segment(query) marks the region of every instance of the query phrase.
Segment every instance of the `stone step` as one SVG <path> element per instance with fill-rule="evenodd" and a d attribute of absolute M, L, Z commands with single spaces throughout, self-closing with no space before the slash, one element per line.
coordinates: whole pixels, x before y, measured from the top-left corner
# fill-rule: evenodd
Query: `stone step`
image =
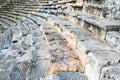
<path fill-rule="evenodd" d="M 4 22 L 4 23 L 8 23 L 10 26 L 16 23 L 10 19 L 3 17 L 4 18 L 0 18 L 0 20 Z"/>
<path fill-rule="evenodd" d="M 77 23 L 81 25 L 81 27 L 83 27 L 90 31 L 91 32 L 95 34 L 96 34 L 97 37 L 102 39 L 103 40 L 104 40 L 107 32 L 110 31 L 119 31 L 119 26 L 120 26 L 119 22 L 111 21 L 101 18 L 93 17 L 95 16 L 90 16 L 80 13 L 81 14 L 78 13 L 74 15 L 71 15 L 75 13 L 70 14 L 72 13 L 66 12 L 67 13 L 63 12 L 60 12 L 60 13 L 56 11 L 52 11 L 51 9 L 51 11 L 47 10 L 41 10 L 41 12 L 47 13 L 51 13 L 56 15 L 56 14 L 60 14 L 57 16 L 60 16 L 61 18 L 61 14 L 63 19 L 64 18 L 69 17 L 70 21 L 71 19 L 72 21 Z M 76 18 L 77 15 L 77 20 Z M 62 13 L 66 13 L 64 14 Z"/>
<path fill-rule="evenodd" d="M 57 16 L 60 16 L 62 18 L 69 19 L 73 22 L 80 25 L 86 29 L 93 33 L 99 38 L 100 38 L 105 41 L 105 38 L 110 45 L 111 43 L 109 37 L 110 39 L 110 34 L 108 39 L 108 37 L 105 36 L 108 36 L 108 33 L 113 33 L 110 31 L 114 31 L 119 34 L 120 33 L 116 31 L 119 31 L 119 23 L 118 22 L 114 22 L 110 21 L 107 20 L 107 25 L 106 23 L 106 19 L 103 19 L 95 17 L 85 15 L 81 14 L 80 13 L 80 17 L 79 15 L 77 20 L 76 15 L 78 14 L 72 13 L 65 12 L 67 13 L 63 15 L 63 13 L 66 13 L 64 12 L 60 12 L 60 13 L 56 11 L 55 12 L 53 11 L 51 12 L 55 14 L 52 15 L 56 14 L 60 14 Z M 113 47 L 115 47 L 116 43 L 113 43 L 113 40 L 112 43 Z M 118 48 L 119 44 L 117 44 L 117 49 L 119 49 L 119 46 Z M 48 9 L 47 11 L 46 9 L 46 13 L 49 13 Z M 91 29 L 89 26 L 93 25 L 92 26 L 94 27 L 91 27 Z M 66 16 L 70 18 L 68 18 L 64 17 Z M 89 18 L 93 18 L 91 19 L 89 21 Z M 88 28 L 87 28 L 84 26 L 88 26 Z M 98 28 L 99 27 L 96 26 L 103 26 Z M 105 27 L 109 27 L 107 28 L 105 30 Z M 103 28 L 102 30 L 101 28 L 102 28 Z M 100 32 L 100 28 L 101 30 Z M 72 16 L 74 17 L 71 17 Z M 86 17 L 88 18 L 85 18 Z M 98 19 L 100 20 L 97 20 Z M 111 35 L 112 37 L 112 34 Z M 109 42 L 108 40 L 109 39 Z M 119 40 L 118 41 L 119 43 Z"/>
<path fill-rule="evenodd" d="M 77 1 L 75 0 L 60 0 L 62 1 L 58 1 L 57 4 L 62 4 L 71 3 L 75 3 Z"/>
<path fill-rule="evenodd" d="M 86 61 L 86 57 L 85 57 L 89 52 L 94 51 L 99 51 L 97 50 L 102 51 L 111 51 L 115 50 L 106 43 L 102 41 L 97 38 L 95 38 L 95 36 L 91 34 L 91 33 L 86 30 L 82 28 L 78 28 L 77 24 L 76 27 L 73 23 L 72 25 L 71 22 L 66 21 L 63 19 L 61 19 L 57 17 L 53 18 L 55 16 L 53 16 L 48 19 L 49 24 L 50 22 L 52 26 L 53 24 L 53 26 L 58 32 L 64 36 L 64 37 L 68 42 L 71 46 L 71 47 L 77 51 L 79 52 L 75 53 L 78 55 L 76 56 L 79 56 L 81 62 L 84 63 L 85 66 Z"/>
<path fill-rule="evenodd" d="M 50 47 L 49 51 L 51 55 L 51 60 L 50 58 L 51 62 L 51 71 L 53 74 L 58 72 L 65 71 L 72 72 L 70 71 L 74 72 L 78 71 L 83 72 L 84 67 L 83 66 L 81 62 L 80 63 L 79 59 L 75 53 L 74 50 L 73 50 L 67 46 L 67 42 L 54 28 L 50 27 L 48 23 L 44 24 L 46 23 L 42 23 L 41 26 L 43 29 L 46 35 L 49 42 Z"/>
<path fill-rule="evenodd" d="M 87 44 L 86 45 L 86 47 L 88 48 L 82 50 L 86 50 L 83 52 L 89 52 L 89 50 L 99 50 L 97 49 L 104 50 L 108 50 L 108 49 L 112 50 L 109 46 L 109 45 L 102 41 L 94 37 L 95 36 L 86 30 L 82 28 L 79 28 L 79 26 L 75 25 L 72 23 L 63 19 L 62 19 L 58 17 L 52 16 L 50 17 L 49 17 L 48 21 L 54 28 L 55 26 L 55 30 L 56 28 L 60 34 L 61 33 L 67 40 L 68 41 L 73 43 L 70 44 L 74 44 L 74 47 L 76 47 L 75 43 L 76 45 L 81 44 L 82 47 L 82 42 L 83 43 L 90 43 L 89 42 L 90 41 L 92 41 L 93 43 L 90 42 L 91 43 L 89 44 L 94 46 L 87 46 L 89 45 Z M 85 44 L 83 44 L 84 46 L 84 48 L 85 48 Z M 100 44 L 99 45 L 99 46 L 96 45 Z M 71 41 L 72 40 L 74 41 Z"/>
<path fill-rule="evenodd" d="M 114 47 L 120 51 L 120 42 L 119 44 L 120 40 L 120 32 L 112 31 L 110 33 L 109 31 L 106 35 L 106 40 L 110 45 Z"/>
<path fill-rule="evenodd" d="M 101 76 L 100 72 L 101 74 L 101 68 L 99 65 L 101 64 L 102 66 L 103 67 L 105 67 L 112 64 L 116 64 L 119 63 L 119 56 L 120 56 L 118 52 L 117 54 L 117 52 L 112 50 L 112 47 L 111 49 L 109 48 L 105 50 L 100 50 L 98 54 L 92 58 L 94 59 L 94 58 L 98 59 L 99 62 L 100 60 L 100 63 L 95 61 L 91 60 L 92 56 L 90 59 L 90 60 L 87 61 L 92 61 L 88 63 L 86 69 L 86 73 L 90 80 L 94 80 L 92 79 L 97 80 L 98 80 L 99 76 L 100 74 Z M 51 19 L 50 19 L 50 22 L 48 18 L 48 20 L 54 27 L 55 25 L 57 30 L 58 29 L 58 32 L 59 30 L 61 34 L 64 30 L 65 32 L 64 28 L 63 30 L 59 29 L 58 28 L 59 28 L 62 23 L 62 25 L 66 24 L 67 25 L 65 22 L 66 21 L 60 20 L 60 21 L 55 18 Z M 113 78 L 117 80 L 118 79 L 120 79 L 116 77 L 120 75 L 114 76 L 115 71 L 114 73 L 111 72 L 113 76 L 114 77 L 110 77 L 110 78 Z M 92 51 L 96 51 L 96 53 L 98 49 L 94 50 L 90 50 L 90 53 L 92 53 Z M 108 79 L 109 78 L 109 76 L 104 77 L 106 78 L 102 78 L 104 79 Z M 66 27 L 71 29 L 71 27 L 69 27 L 70 25 L 69 23 L 68 26 Z M 109 56 L 104 58 L 103 56 L 106 56 L 104 55 Z M 111 74 L 107 72 L 107 75 L 109 75 Z M 97 56 L 101 54 L 101 56 L 97 57 Z M 92 65 L 93 61 L 96 65 L 93 64 Z M 91 65 L 88 67 L 88 66 L 90 63 Z M 97 76 L 95 77 L 93 79 L 93 76 Z M 111 56 L 115 56 L 116 57 L 111 57 Z M 102 60 L 103 61 L 102 64 L 101 62 Z M 116 71 L 116 73 L 118 72 L 120 71 Z M 95 68 L 92 67 L 95 66 Z M 72 32 L 73 33 L 76 31 Z M 94 41 L 96 40 L 91 40 Z M 89 52 L 88 55 L 89 57 Z M 52 17 L 48 17 L 50 18 Z M 106 44 L 105 42 L 104 44 Z M 107 46 L 109 46 L 108 44 Z M 104 48 L 106 48 L 105 46 Z M 61 24 L 60 23 L 61 21 Z M 97 65 L 98 64 L 98 67 Z M 92 74 L 89 74 L 90 73 Z"/>
<path fill-rule="evenodd" d="M 30 53 L 31 57 L 30 65 L 31 63 L 30 67 L 30 71 L 29 75 L 30 75 L 29 79 L 32 79 L 30 80 L 35 79 L 41 79 L 50 80 L 52 79 L 48 79 L 51 77 L 47 77 L 51 75 L 50 72 L 50 60 L 49 47 L 48 43 L 45 37 L 45 35 L 42 30 L 43 29 L 39 29 L 39 28 L 35 30 L 33 30 L 31 31 L 32 37 L 33 35 L 32 41 L 33 39 L 32 46 L 33 44 L 32 48 L 32 52 Z"/>
<path fill-rule="evenodd" d="M 24 11 L 23 9 L 23 11 L 19 10 L 14 10 L 12 11 L 20 14 L 26 14 L 27 15 L 35 11 L 36 10 L 28 10 Z"/>
<path fill-rule="evenodd" d="M 38 27 L 38 23 L 37 22 L 34 18 L 36 16 L 28 15 L 27 14 L 26 18 L 22 19 L 22 23 L 23 22 L 27 25 L 32 27 L 28 27 L 31 28 L 33 27 L 34 29 Z"/>
<path fill-rule="evenodd" d="M 33 15 L 40 17 L 45 20 L 47 20 L 50 15 L 44 13 L 40 13 L 36 12 L 35 15 L 33 12 Z"/>
<path fill-rule="evenodd" d="M 107 0 L 99 1 L 91 0 L 93 1 L 88 0 L 86 1 L 82 0 L 78 0 L 76 4 L 68 5 L 68 9 L 66 10 L 77 12 L 81 12 L 86 14 L 93 15 L 99 17 L 106 18 L 107 19 L 120 20 L 119 13 L 120 15 L 119 8 L 119 4 L 118 0 L 112 1 L 114 0 Z M 84 5 L 80 7 L 82 8 L 80 8 L 74 7 L 73 5 L 79 5 L 77 6 Z"/>
<path fill-rule="evenodd" d="M 30 18 L 28 19 L 31 19 L 35 24 L 39 25 L 39 20 L 36 16 L 32 15 L 27 16 Z"/>
<path fill-rule="evenodd" d="M 2 61 L 1 59 L 2 63 L 1 65 L 0 63 L 0 79 L 2 80 L 7 79 L 7 78 L 9 75 L 12 69 L 15 64 L 15 61 L 9 58 L 11 57 L 15 57 L 10 55 L 14 53 L 15 56 L 16 52 L 17 51 L 7 50 L 2 51 L 4 50 L 2 50 L 1 54 L 3 55 L 0 55 L 1 58 L 2 56 Z M 6 60 L 6 58 L 7 58 L 7 59 Z"/>
<path fill-rule="evenodd" d="M 14 15 L 7 13 L 0 13 L 0 15 L 4 15 L 5 16 L 10 17 L 16 20 L 21 20 L 20 17 L 19 19 L 17 15 L 17 17 Z"/>
<path fill-rule="evenodd" d="M 4 18 L 10 20 L 12 24 L 13 23 L 14 24 L 15 23 L 20 20 L 14 17 L 3 15 L 1 15 L 0 18 Z"/>
<path fill-rule="evenodd" d="M 68 11 L 74 11 L 72 12 L 78 11 L 82 11 L 83 9 L 83 5 L 79 4 L 71 4 L 73 5 L 68 5 L 67 8 Z"/>
<path fill-rule="evenodd" d="M 22 40 L 20 48 L 22 51 L 29 50 L 31 50 L 32 45 L 33 41 L 32 38 L 33 38 L 31 34 L 26 34 L 26 36 L 22 36 Z M 21 54 L 22 54 L 22 53 L 21 52 Z"/>
<path fill-rule="evenodd" d="M 26 25 L 25 25 L 24 21 L 19 21 L 16 23 L 17 25 L 21 30 L 22 31 L 22 35 L 26 35 L 26 33 L 31 29 Z"/>
<path fill-rule="evenodd" d="M 37 16 L 35 12 L 34 14 L 32 14 L 28 17 L 31 18 L 39 27 L 41 22 L 41 17 Z"/>
<path fill-rule="evenodd" d="M 27 12 L 22 11 L 24 12 L 21 11 L 13 11 L 9 12 L 7 11 L 3 11 L 3 13 L 8 13 L 12 15 L 18 16 L 18 18 L 26 18 L 29 13 Z M 22 17 L 19 17 L 20 16 Z"/>
<path fill-rule="evenodd" d="M 90 14 L 95 16 L 104 18 L 112 20 L 120 20 L 119 14 L 120 14 L 119 8 L 119 4 L 118 6 L 116 5 L 97 5 L 90 4 L 86 5 L 84 9 L 84 13 Z"/>
<path fill-rule="evenodd" d="M 119 31 L 120 26 L 119 28 L 120 24 L 117 22 L 115 22 L 104 19 L 91 16 L 88 16 L 84 15 L 86 16 L 80 15 L 78 17 L 79 20 L 83 20 L 84 22 L 84 23 L 83 27 L 94 33 L 99 37 L 99 35 L 101 39 L 105 39 L 106 33 L 109 31 Z"/>
<path fill-rule="evenodd" d="M 0 35 L 4 32 L 5 28 L 1 22 L 0 25 Z"/>
<path fill-rule="evenodd" d="M 34 10 L 38 8 L 40 7 L 31 7 L 33 6 L 27 7 L 18 7 L 20 6 L 13 8 L 13 10 Z"/>
<path fill-rule="evenodd" d="M 120 78 L 120 64 L 115 64 L 117 65 L 111 65 L 103 68 L 102 73 L 100 77 L 100 80 L 106 80 L 104 79 L 109 80 L 107 79 L 119 80 Z"/>
<path fill-rule="evenodd" d="M 102 75 L 104 75 L 100 72 L 103 71 L 104 68 L 107 68 L 105 67 L 115 64 L 113 65 L 118 64 L 119 64 L 120 56 L 120 54 L 118 52 L 114 51 L 106 50 L 108 51 L 102 51 L 96 50 L 98 51 L 91 51 L 90 54 L 89 52 L 87 57 L 88 61 L 88 64 L 86 65 L 85 72 L 88 77 L 89 80 L 103 80 L 105 79 L 100 79 L 100 76 Z M 107 79 L 107 75 L 106 73 L 106 77 Z M 105 73 L 103 74 L 105 75 Z M 117 80 L 116 78 L 115 80 Z"/>
<path fill-rule="evenodd" d="M 116 1 L 112 0 L 106 0 L 98 1 L 94 0 L 90 1 L 92 0 L 88 0 L 86 1 L 82 0 L 84 3 L 89 4 L 102 5 L 116 5 L 114 4 L 119 5 L 119 3 L 120 5 L 119 0 L 114 0 Z"/>
<path fill-rule="evenodd" d="M 0 9 L 0 11 L 5 10 L 9 10 L 13 8 L 12 6 L 1 6 Z"/>
<path fill-rule="evenodd" d="M 59 9 L 54 5 L 52 6 L 44 6 L 39 9 L 49 10 L 54 9 L 55 10 Z"/>
<path fill-rule="evenodd" d="M 18 50 L 17 54 L 21 56 L 16 57 L 18 58 L 13 60 L 16 60 L 15 65 L 14 63 L 12 69 L 8 70 L 9 71 L 8 73 L 6 68 L 6 72 L 7 74 L 5 75 L 4 71 L 0 73 L 2 76 L 4 73 L 4 77 L 0 78 L 1 79 L 3 80 L 4 79 L 7 77 L 9 77 L 10 80 L 23 79 L 27 79 L 27 78 L 32 80 L 37 79 L 41 79 L 50 80 L 52 79 L 48 77 L 52 74 L 49 73 L 50 66 L 49 62 L 50 64 L 49 57 L 49 52 L 47 52 L 48 48 L 46 44 L 47 40 L 43 37 L 46 35 L 42 33 L 44 32 L 39 29 L 37 31 L 37 29 L 35 30 L 31 30 L 31 33 L 26 36 L 22 36 L 22 42 L 20 48 L 18 48 Z M 14 40 L 19 39 L 15 37 L 19 37 L 18 36 L 19 31 L 21 31 L 19 25 L 17 28 L 17 26 L 13 26 L 14 28 L 12 29 L 13 33 L 13 36 Z M 17 31 L 18 33 L 16 33 Z M 17 36 L 15 36 L 16 34 Z M 19 46 L 18 44 L 17 46 Z M 30 47 L 31 45 L 31 49 Z M 46 53 L 46 57 L 45 55 Z M 46 65 L 47 63 L 47 67 Z M 27 73 L 28 71 L 28 75 Z M 31 41 L 32 40 L 34 41 Z M 15 52 L 14 53 L 15 55 Z"/>
<path fill-rule="evenodd" d="M 26 8 L 21 9 L 23 8 L 16 8 L 13 10 L 11 11 L 24 11 L 31 12 L 36 10 L 37 8 L 34 9 L 34 8 L 29 9 L 28 7 L 28 9 Z"/>
<path fill-rule="evenodd" d="M 35 30 L 37 26 L 35 23 L 30 20 L 30 19 L 27 18 L 23 20 L 24 24 L 27 25 L 30 30 Z"/>
<path fill-rule="evenodd" d="M 40 10 L 36 12 L 41 13 L 46 13 L 54 15 L 64 14 L 62 10 Z"/>
<path fill-rule="evenodd" d="M 25 22 L 23 21 L 26 17 L 27 18 L 31 20 L 29 21 L 35 22 L 33 23 L 37 23 L 31 18 L 29 17 L 31 16 L 26 14 L 28 13 L 23 14 L 25 13 L 19 12 L 21 13 L 16 12 L 12 12 L 8 14 L 10 14 L 10 16 L 14 16 L 16 18 L 21 19 L 22 22 Z M 23 20 L 22 20 L 22 19 L 23 19 Z"/>
<path fill-rule="evenodd" d="M 37 8 L 41 5 L 20 5 L 13 7 L 15 8 L 19 8 L 17 9 L 21 8 L 26 9 L 26 8 L 30 9 L 35 8 Z"/>
<path fill-rule="evenodd" d="M 4 49 L 6 49 L 10 48 L 11 44 L 12 43 L 8 40 L 7 40 L 4 45 Z"/>
<path fill-rule="evenodd" d="M 60 72 L 54 75 L 52 80 L 88 80 L 85 74 L 78 72 Z"/>
<path fill-rule="evenodd" d="M 0 35 L 0 51 L 4 49 L 5 40 L 6 39 L 2 37 L 5 35 L 4 32 Z"/>
<path fill-rule="evenodd" d="M 62 18 L 69 19 L 71 21 L 75 23 L 80 25 L 80 27 L 83 27 L 93 33 L 99 38 L 103 40 L 105 39 L 106 35 L 107 32 L 112 31 L 119 31 L 119 26 L 120 26 L 119 22 L 111 21 L 105 19 L 99 18 L 92 16 L 85 15 L 81 13 L 81 14 L 72 13 L 66 12 L 66 15 L 64 15 L 61 13 L 57 13 L 61 15 L 57 15 L 59 16 Z M 62 15 L 62 17 L 61 16 Z"/>
<path fill-rule="evenodd" d="M 53 6 L 57 4 L 50 4 L 46 3 L 46 4 L 41 5 L 44 7 L 45 6 Z"/>
<path fill-rule="evenodd" d="M 1 27 L 2 25 L 4 28 L 5 29 L 9 27 L 11 25 L 9 24 L 5 21 L 4 20 L 0 20 Z"/>
<path fill-rule="evenodd" d="M 56 4 L 52 5 L 47 5 L 49 4 L 46 5 L 42 5 L 44 6 L 39 9 L 44 10 L 60 10 L 58 9 L 63 10 L 67 9 L 67 6 L 65 5 L 61 5 L 57 4 L 56 6 Z"/>
<path fill-rule="evenodd" d="M 12 15 L 14 15 L 26 17 L 26 15 L 27 15 L 29 14 L 25 14 L 21 12 L 12 11 L 10 12 L 6 11 L 2 11 L 2 13 L 6 13 L 4 14 L 8 13 Z"/>
<path fill-rule="evenodd" d="M 22 37 L 22 33 L 20 29 L 18 28 L 20 27 L 14 26 L 12 28 L 12 36 L 11 47 L 14 51 L 14 49 L 19 49 L 21 45 L 22 41 L 21 39 Z"/>
<path fill-rule="evenodd" d="M 8 29 L 4 31 L 0 36 L 1 40 L 0 38 L 0 43 L 1 49 L 6 49 L 10 48 L 11 44 L 12 37 L 12 33 L 10 29 Z"/>

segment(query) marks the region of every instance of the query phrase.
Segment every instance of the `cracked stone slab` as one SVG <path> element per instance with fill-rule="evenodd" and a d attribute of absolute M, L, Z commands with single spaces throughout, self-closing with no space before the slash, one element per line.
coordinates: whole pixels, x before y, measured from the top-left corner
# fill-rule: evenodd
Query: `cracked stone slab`
<path fill-rule="evenodd" d="M 88 80 L 85 74 L 78 72 L 59 72 L 54 75 L 52 80 Z"/>

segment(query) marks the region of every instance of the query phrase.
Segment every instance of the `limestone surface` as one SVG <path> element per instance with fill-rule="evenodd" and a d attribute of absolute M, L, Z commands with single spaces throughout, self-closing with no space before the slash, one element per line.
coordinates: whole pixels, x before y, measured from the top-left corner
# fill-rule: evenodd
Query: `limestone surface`
<path fill-rule="evenodd" d="M 84 74 L 77 72 L 76 73 L 72 72 L 60 72 L 54 75 L 52 80 L 87 80 L 87 78 Z"/>
<path fill-rule="evenodd" d="M 0 3 L 0 80 L 120 80 L 120 0 L 1 0 Z"/>

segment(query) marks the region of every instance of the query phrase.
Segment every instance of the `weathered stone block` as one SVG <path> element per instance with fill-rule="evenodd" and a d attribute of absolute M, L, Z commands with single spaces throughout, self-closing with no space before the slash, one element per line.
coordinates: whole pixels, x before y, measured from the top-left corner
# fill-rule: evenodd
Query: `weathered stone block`
<path fill-rule="evenodd" d="M 113 31 L 110 31 L 112 32 L 108 32 L 106 36 L 106 41 L 111 45 L 116 48 L 120 50 L 120 33 L 116 31 L 117 32 Z"/>
<path fill-rule="evenodd" d="M 38 78 L 43 78 L 43 79 L 49 75 L 50 71 L 50 61 L 48 60 L 37 60 L 39 59 L 34 60 L 34 57 L 31 61 L 29 71 L 29 78 L 28 76 L 29 80 L 34 80 L 35 78 L 40 79 Z"/>
<path fill-rule="evenodd" d="M 92 51 L 88 54 L 87 58 L 88 56 L 88 63 L 85 68 L 85 72 L 89 79 L 92 80 L 98 80 L 101 72 L 102 68 L 108 65 L 117 64 L 119 62 L 120 58 L 120 54 L 114 51 Z"/>
<path fill-rule="evenodd" d="M 74 72 L 78 71 L 83 72 L 84 70 L 84 66 L 81 62 L 80 60 L 79 62 L 79 57 L 78 59 L 77 54 L 76 56 L 74 52 L 69 50 L 68 51 L 58 50 L 60 51 L 56 51 L 56 53 L 52 54 L 51 59 L 51 69 L 52 73 L 54 73 L 55 75 L 55 73 L 64 71 L 64 72 L 68 71 L 66 72 Z"/>
<path fill-rule="evenodd" d="M 105 39 L 106 33 L 108 31 L 118 31 L 119 29 L 120 24 L 117 22 L 112 22 L 108 20 L 103 19 L 91 16 L 86 16 L 88 15 L 84 16 L 86 15 L 80 15 L 79 14 L 78 19 L 81 19 L 85 21 L 83 27 L 84 27 L 88 30 L 95 34 L 96 34 L 96 36 L 102 39 Z"/>
<path fill-rule="evenodd" d="M 97 26 L 88 22 L 84 21 L 84 23 L 83 27 L 89 31 L 93 33 L 99 38 L 103 40 L 104 40 L 106 35 L 106 31 L 104 30 L 103 30 Z"/>
<path fill-rule="evenodd" d="M 119 80 L 120 78 L 120 64 L 118 64 L 109 66 L 103 68 L 102 70 L 101 77 L 100 75 L 101 79 L 99 80 Z"/>
<path fill-rule="evenodd" d="M 9 77 L 7 78 L 10 80 L 22 80 L 26 79 L 27 72 L 29 68 L 30 67 L 29 62 L 18 62 L 20 63 L 16 63 L 16 65 L 15 65 L 10 73 Z"/>
<path fill-rule="evenodd" d="M 57 73 L 54 75 L 52 80 L 87 80 L 87 78 L 83 73 L 75 72 L 61 72 Z"/>

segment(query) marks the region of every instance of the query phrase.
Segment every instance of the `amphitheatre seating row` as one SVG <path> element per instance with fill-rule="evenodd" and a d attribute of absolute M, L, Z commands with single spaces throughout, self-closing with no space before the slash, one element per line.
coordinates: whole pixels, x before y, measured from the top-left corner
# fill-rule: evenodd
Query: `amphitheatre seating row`
<path fill-rule="evenodd" d="M 97 37 L 103 39 L 101 40 L 105 40 L 108 32 L 116 31 L 118 32 L 120 28 L 120 25 L 118 21 L 112 21 L 107 19 L 99 18 L 95 16 L 85 14 L 81 13 L 73 12 L 68 11 L 68 13 L 66 10 L 62 11 L 58 9 L 59 10 L 51 10 L 53 9 L 47 10 L 42 10 L 44 9 L 40 10 L 37 12 L 46 13 L 57 15 L 63 18 L 64 18 L 68 17 L 66 18 L 70 20 L 73 22 L 75 22 L 81 26 L 79 27 L 83 27 L 85 28 L 91 32 L 95 34 L 96 34 Z M 112 43 L 113 45 L 114 43 L 115 42 L 109 41 L 108 40 L 107 38 L 107 41 L 108 42 L 113 42 Z M 117 44 L 117 47 L 119 50 L 118 46 Z M 49 6 L 53 6 L 51 5 L 49 5 Z M 113 38 L 115 38 L 114 35 Z M 48 8 L 48 4 L 47 6 Z M 118 38 L 117 36 L 116 38 Z"/>
<path fill-rule="evenodd" d="M 98 17 L 77 12 L 78 9 L 74 10 L 76 12 L 71 12 L 67 10 L 66 6 L 70 3 L 71 4 L 76 2 L 73 0 L 67 0 L 65 1 L 54 1 L 53 4 L 46 4 L 39 8 L 41 9 L 34 12 L 31 12 L 16 10 L 9 12 L 11 16 L 12 15 L 23 17 L 23 18 L 14 25 L 9 27 L 0 37 L 0 53 L 4 55 L 10 59 L 14 59 L 15 62 L 11 61 L 13 65 L 9 65 L 10 68 L 13 68 L 10 72 L 9 69 L 5 67 L 0 67 L 0 70 L 2 70 L 0 74 L 0 79 L 3 80 L 10 74 L 10 79 L 12 80 L 17 79 L 19 74 L 20 75 L 22 80 L 27 79 L 22 74 L 27 75 L 31 75 L 27 78 L 31 79 L 42 79 L 39 77 L 41 77 L 46 80 L 64 80 L 67 78 L 70 80 L 99 80 L 112 79 L 119 80 L 120 78 L 120 56 L 119 51 L 117 51 L 113 47 L 109 45 L 110 43 L 114 39 L 120 38 L 118 33 L 120 24 L 118 22 L 114 21 L 111 22 L 109 19 L 105 19 L 99 18 Z M 1 66 L 4 66 L 6 61 L 3 60 L 5 58 L 2 58 L 3 63 L 3 64 L 0 63 Z M 23 70 L 24 68 L 31 72 L 27 74 Z M 48 79 L 48 75 L 52 76 L 53 74 L 53 79 Z M 64 9 L 60 8 L 59 4 L 64 5 Z M 17 57 L 18 59 L 14 58 L 19 55 L 22 57 Z M 30 69 L 26 68 L 29 64 L 30 68 Z M 112 44 L 110 45 L 116 46 L 116 44 Z M 110 42 L 108 43 L 107 42 L 106 44 L 105 40 Z M 19 62 L 23 63 L 22 64 L 22 65 L 18 63 Z M 109 40 L 112 36 L 112 40 Z M 53 73 L 49 73 L 50 70 Z M 101 40 L 101 35 L 103 35 Z M 25 63 L 24 61 L 23 59 L 25 59 Z M 16 69 L 17 67 L 18 71 Z M 13 54 L 15 55 L 10 55 Z M 19 65 L 20 67 L 17 66 Z"/>
<path fill-rule="evenodd" d="M 78 21 L 80 25 L 81 20 L 84 22 L 84 25 L 82 26 L 89 31 L 88 33 L 90 37 L 85 39 L 84 37 L 82 38 L 85 40 L 81 40 L 82 41 L 84 42 L 79 42 L 83 35 L 81 32 L 87 33 L 88 32 L 83 32 L 85 31 L 81 29 L 81 26 L 78 26 L 78 28 L 74 30 L 75 26 L 74 28 L 72 28 L 70 23 L 66 22 L 66 20 L 57 17 L 61 17 L 59 16 L 55 17 L 54 15 L 50 16 L 52 14 L 48 12 L 50 11 L 44 10 L 43 9 L 39 11 L 38 10 L 38 14 L 40 12 L 44 12 L 39 14 L 41 14 L 41 16 L 47 13 L 50 14 L 48 15 L 46 16 L 47 15 L 43 16 L 49 19 L 45 19 L 57 30 L 58 30 L 59 33 L 62 34 L 69 43 L 70 45 L 71 43 L 73 48 L 73 43 L 74 45 L 76 41 L 73 40 L 77 39 L 78 40 L 78 42 L 77 44 L 81 45 L 80 46 L 79 48 L 81 49 L 81 47 L 84 53 L 86 49 L 88 59 L 88 63 L 85 68 L 85 72 L 90 80 L 98 80 L 100 74 L 100 79 L 104 79 L 104 78 L 108 79 L 109 78 L 111 79 L 112 77 L 104 77 L 110 75 L 114 75 L 114 79 L 119 80 L 119 77 L 115 77 L 115 73 L 107 73 L 107 71 L 114 70 L 115 67 L 118 71 L 118 73 L 120 72 L 119 69 L 119 57 L 116 56 L 119 56 L 119 52 L 116 52 L 116 49 L 111 48 L 107 48 L 110 47 L 109 46 L 106 42 L 102 42 L 99 44 L 99 41 L 95 41 L 100 39 L 96 38 L 96 40 L 95 37 L 95 35 L 91 36 L 90 36 L 90 33 L 90 32 L 95 33 L 96 32 L 92 32 L 92 31 L 96 31 L 88 28 L 90 25 L 89 24 L 87 28 L 85 25 L 87 23 L 88 23 L 94 26 L 94 27 L 91 26 L 93 28 L 97 28 L 96 30 L 98 30 L 97 33 L 102 31 L 99 31 L 100 29 L 104 31 L 105 31 L 104 38 L 102 40 L 105 39 L 106 35 L 111 33 L 111 35 L 113 38 L 112 34 L 113 35 L 117 37 L 119 36 L 116 36 L 120 34 L 119 33 L 120 24 L 119 23 L 115 21 L 111 21 L 106 19 L 98 18 L 93 16 L 89 16 L 85 14 L 78 14 L 76 15 L 73 11 L 73 15 L 70 14 L 72 13 L 66 12 L 70 15 L 66 15 L 71 17 L 66 19 L 71 20 L 74 16 L 76 21 L 77 18 L 77 23 Z M 105 46 L 105 43 L 107 46 L 109 47 L 103 47 L 102 48 L 94 49 L 95 48 L 99 45 L 99 48 L 100 46 L 100 45 Z M 84 43 L 86 42 L 84 41 L 89 41 L 89 39 L 92 39 L 90 38 L 91 37 L 94 39 L 89 42 Z M 80 33 L 78 39 L 77 38 L 77 36 L 76 32 Z M 57 13 L 58 12 L 53 10 L 53 13 Z M 114 32 L 118 33 L 118 34 L 116 35 L 113 34 L 112 33 L 116 33 Z M 98 50 L 104 48 L 106 50 Z M 90 47 L 94 47 L 89 49 L 88 46 Z M 115 57 L 111 57 L 112 54 Z M 88 43 L 91 45 L 93 46 L 89 46 Z M 90 62 L 93 61 L 94 61 L 94 63 Z M 103 61 L 104 62 L 99 62 L 99 61 Z M 99 70 L 96 69 L 99 67 Z M 102 73 L 99 72 L 102 70 Z M 99 65 L 95 64 L 98 63 Z M 85 33 L 84 35 L 86 37 Z M 72 36 L 75 35 L 75 37 Z M 80 53 L 79 56 L 81 56 Z M 108 61 L 106 60 L 107 58 L 108 60 Z M 79 30 L 80 27 L 80 32 Z M 97 46 L 94 45 L 96 44 Z M 106 55 L 107 57 L 104 56 Z M 51 6 L 50 4 L 49 6 Z M 61 15 L 63 15 L 62 13 Z M 74 46 L 76 46 L 75 44 Z M 87 50 L 88 48 L 88 52 Z M 117 76 L 119 76 L 118 74 Z M 47 6 L 48 8 L 48 5 Z M 90 73 L 92 74 L 89 74 Z M 106 73 L 108 74 L 105 74 Z"/>

